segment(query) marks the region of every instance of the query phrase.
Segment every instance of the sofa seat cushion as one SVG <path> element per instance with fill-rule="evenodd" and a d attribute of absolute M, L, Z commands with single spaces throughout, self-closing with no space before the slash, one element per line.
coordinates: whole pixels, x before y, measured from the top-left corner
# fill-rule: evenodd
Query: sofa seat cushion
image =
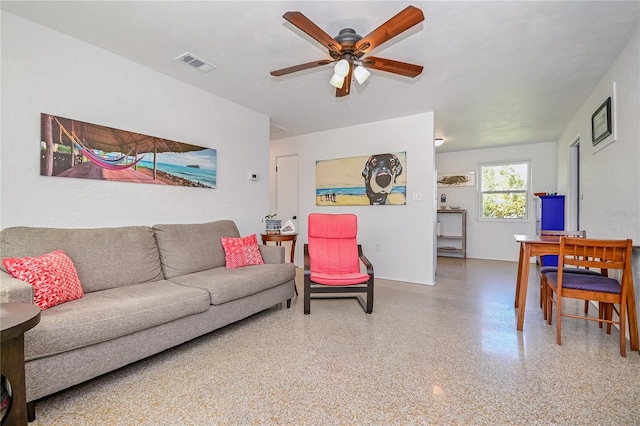
<path fill-rule="evenodd" d="M 191 315 L 206 311 L 210 306 L 209 294 L 201 289 L 182 286 L 165 280 L 120 287 L 85 294 L 84 298 L 71 301 L 51 308 L 41 313 L 40 323 L 25 334 L 25 360 L 39 358 L 103 342 Z"/>
<path fill-rule="evenodd" d="M 295 275 L 295 266 L 289 262 L 288 263 L 274 264 L 252 265 L 241 268 L 230 269 L 221 267 L 172 278 L 171 281 L 182 285 L 206 290 L 210 293 L 211 304 L 218 305 L 255 294 L 294 279 Z"/>

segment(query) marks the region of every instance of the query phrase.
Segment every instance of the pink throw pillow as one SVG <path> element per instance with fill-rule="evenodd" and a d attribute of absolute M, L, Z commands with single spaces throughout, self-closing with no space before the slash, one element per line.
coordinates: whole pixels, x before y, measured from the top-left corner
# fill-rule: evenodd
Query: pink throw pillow
<path fill-rule="evenodd" d="M 256 265 L 265 264 L 259 250 L 256 233 L 251 235 L 243 238 L 221 237 L 221 241 L 225 252 L 225 258 L 226 268 L 233 268 L 242 267 L 250 265 Z"/>
<path fill-rule="evenodd" d="M 70 258 L 61 249 L 53 252 L 36 257 L 14 258 L 6 258 L 2 260 L 4 267 L 13 277 L 27 282 L 34 287 L 34 303 L 43 310 L 62 303 L 83 297 L 84 293 L 75 268 Z"/>

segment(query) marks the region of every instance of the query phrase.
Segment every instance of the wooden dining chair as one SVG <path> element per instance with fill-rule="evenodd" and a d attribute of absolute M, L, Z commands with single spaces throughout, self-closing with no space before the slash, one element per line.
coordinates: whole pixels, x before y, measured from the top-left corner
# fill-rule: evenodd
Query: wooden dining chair
<path fill-rule="evenodd" d="M 544 302 L 546 299 L 546 290 L 544 285 L 543 274 L 550 272 L 557 272 L 558 268 L 557 266 L 544 266 L 544 256 L 540 256 L 540 295 L 539 300 L 540 306 L 543 310 L 543 318 L 547 321 L 547 306 Z M 586 238 L 586 231 L 584 230 L 573 231 L 563 230 L 540 230 L 538 234 L 542 237 L 547 236 Z M 583 268 L 579 269 L 575 268 L 567 268 L 564 273 L 574 273 L 601 274 L 598 272 Z M 585 301 L 584 310 L 585 314 L 588 314 L 589 301 Z"/>
<path fill-rule="evenodd" d="M 548 324 L 552 323 L 553 306 L 556 306 L 557 345 L 561 345 L 561 335 L 562 317 L 580 318 L 607 324 L 607 332 L 611 330 L 611 324 L 618 324 L 620 328 L 620 354 L 626 357 L 626 342 L 625 331 L 628 318 L 632 343 L 637 342 L 638 336 L 635 299 L 627 296 L 633 295 L 633 279 L 631 267 L 632 240 L 602 240 L 568 237 L 561 237 L 558 270 L 544 274 L 545 286 L 547 290 L 546 301 L 548 312 Z M 598 318 L 572 314 L 563 310 L 563 298 L 570 298 L 597 301 L 602 307 Z M 570 266 L 584 268 L 596 268 L 602 270 L 621 270 L 621 281 L 602 275 L 595 275 L 579 273 L 567 273 L 565 268 Z M 613 319 L 613 311 L 617 312 L 618 320 Z"/>

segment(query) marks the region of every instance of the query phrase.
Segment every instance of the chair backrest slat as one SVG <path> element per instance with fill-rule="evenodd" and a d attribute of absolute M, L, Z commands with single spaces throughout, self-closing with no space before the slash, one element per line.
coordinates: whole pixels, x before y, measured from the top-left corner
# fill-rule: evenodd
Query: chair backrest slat
<path fill-rule="evenodd" d="M 604 240 L 566 237 L 562 237 L 560 241 L 560 249 L 559 268 L 567 265 L 571 265 L 581 267 L 605 269 L 624 269 L 627 264 L 630 266 L 631 240 Z"/>

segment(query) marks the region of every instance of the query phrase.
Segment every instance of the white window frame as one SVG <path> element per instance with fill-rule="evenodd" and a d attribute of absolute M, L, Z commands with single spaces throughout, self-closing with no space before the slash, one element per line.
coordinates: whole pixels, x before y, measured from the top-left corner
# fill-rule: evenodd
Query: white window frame
<path fill-rule="evenodd" d="M 477 174 L 478 178 L 477 190 L 478 192 L 478 217 L 479 221 L 488 222 L 503 222 L 507 223 L 522 222 L 530 222 L 531 220 L 531 184 L 531 160 L 518 160 L 516 161 L 504 161 L 478 164 Z M 523 164 L 527 166 L 527 186 L 525 190 L 501 191 L 483 191 L 483 177 L 482 170 L 487 167 L 504 166 L 523 165 Z M 525 197 L 525 218 L 485 218 L 483 215 L 483 194 L 486 193 L 524 193 Z"/>

